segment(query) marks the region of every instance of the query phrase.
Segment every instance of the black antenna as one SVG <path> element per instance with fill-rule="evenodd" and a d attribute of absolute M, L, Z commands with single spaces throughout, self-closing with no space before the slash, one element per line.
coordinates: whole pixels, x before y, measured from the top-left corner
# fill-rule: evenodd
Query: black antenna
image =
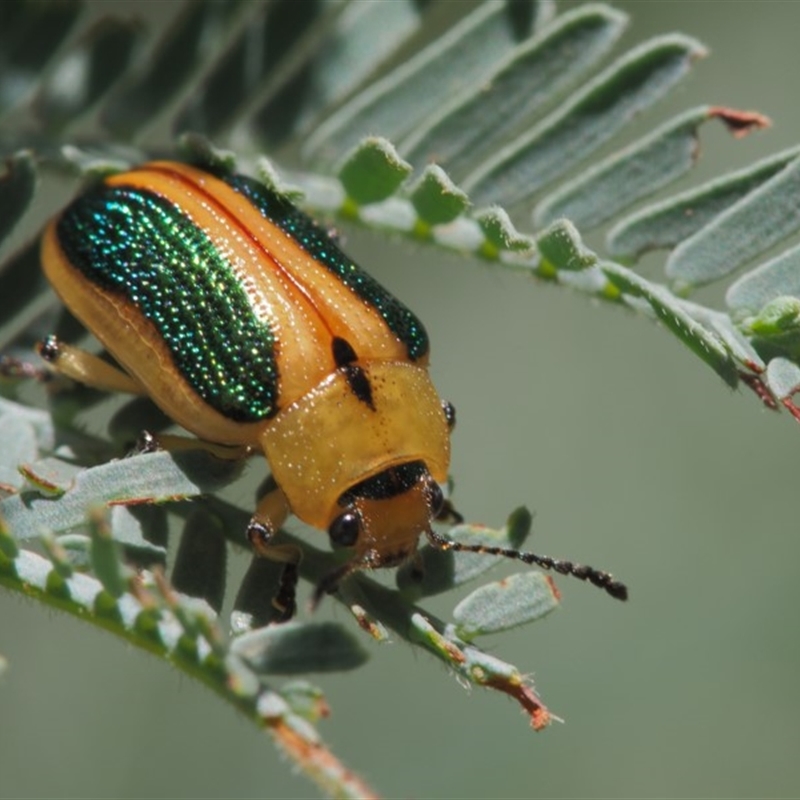
<path fill-rule="evenodd" d="M 564 575 L 571 575 L 582 580 L 587 581 L 604 590 L 613 597 L 619 600 L 628 600 L 628 590 L 624 583 L 614 580 L 611 574 L 591 567 L 536 554 L 487 545 L 466 545 L 448 539 L 429 528 L 426 532 L 428 540 L 435 548 L 445 551 L 469 552 L 503 557 L 519 560 L 527 564 L 535 564 L 545 569 L 552 570 Z"/>

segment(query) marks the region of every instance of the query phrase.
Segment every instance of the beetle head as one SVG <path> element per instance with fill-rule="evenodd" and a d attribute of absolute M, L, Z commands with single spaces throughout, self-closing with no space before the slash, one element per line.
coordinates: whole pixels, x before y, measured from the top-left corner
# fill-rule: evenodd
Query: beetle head
<path fill-rule="evenodd" d="M 513 559 L 588 581 L 617 599 L 627 600 L 628 588 L 607 572 L 585 565 L 507 548 L 481 544 L 474 545 L 458 543 L 438 533 L 431 526 L 435 518 L 441 518 L 445 503 L 441 489 L 422 461 L 412 461 L 383 471 L 357 484 L 342 495 L 338 504 L 344 509 L 330 524 L 329 533 L 334 544 L 355 548 L 355 556 L 341 567 L 325 576 L 316 589 L 313 603 L 317 603 L 324 594 L 335 591 L 341 581 L 355 570 L 397 566 L 416 554 L 420 535 L 424 533 L 430 545 L 439 550 L 476 553 Z M 459 517 L 450 509 L 449 516 Z"/>
<path fill-rule="evenodd" d="M 317 597 L 334 590 L 343 577 L 355 570 L 397 566 L 416 554 L 419 537 L 429 531 L 444 502 L 442 491 L 422 461 L 414 461 L 389 468 L 357 484 L 343 494 L 339 501 L 342 511 L 329 525 L 329 534 L 334 545 L 354 548 L 354 557 L 341 568 L 324 579 L 317 591 Z"/>

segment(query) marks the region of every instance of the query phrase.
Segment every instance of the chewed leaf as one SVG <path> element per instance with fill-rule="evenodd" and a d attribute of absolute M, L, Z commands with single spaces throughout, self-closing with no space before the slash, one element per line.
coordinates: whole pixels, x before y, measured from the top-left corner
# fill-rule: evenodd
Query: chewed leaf
<path fill-rule="evenodd" d="M 229 149 L 220 147 L 205 136 L 190 131 L 184 133 L 177 137 L 177 145 L 183 157 L 191 163 L 213 171 L 219 171 L 226 173 L 235 171 L 237 167 L 237 160 L 236 153 Z"/>
<path fill-rule="evenodd" d="M 6 153 L 17 152 L 22 172 L 0 176 L 0 238 L 27 212 L 31 216 L 92 179 L 151 158 L 171 158 L 255 177 L 327 225 L 363 226 L 420 248 L 442 248 L 453 257 L 483 261 L 493 271 L 517 270 L 522 289 L 566 287 L 659 322 L 729 382 L 747 385 L 766 406 L 800 415 L 792 400 L 800 386 L 800 262 L 790 250 L 742 278 L 728 295 L 734 315 L 682 299 L 677 291 L 692 283 L 678 276 L 672 289 L 606 261 L 599 235 L 585 240 L 587 227 L 617 223 L 619 214 L 684 174 L 697 160 L 697 128 L 705 119 L 721 119 L 736 137 L 765 123 L 760 115 L 710 105 L 648 123 L 643 113 L 677 84 L 703 50 L 693 39 L 669 35 L 608 59 L 627 17 L 604 4 L 575 3 L 551 22 L 556 0 L 476 0 L 468 4 L 405 0 L 334 0 L 165 4 L 151 25 L 148 4 L 138 4 L 135 17 L 122 16 L 115 4 L 10 0 L 0 6 L 0 109 Z M 318 622 L 273 626 L 296 579 L 326 596 L 321 613 L 338 612 L 353 637 L 409 643 L 435 656 L 460 683 L 496 689 L 518 701 L 538 730 L 551 719 L 528 678 L 535 663 L 517 667 L 476 647 L 477 637 L 541 618 L 557 605 L 554 584 L 533 569 L 476 590 L 455 608 L 455 622 L 439 619 L 415 600 L 466 582 L 507 559 L 457 550 L 517 551 L 530 528 L 530 514 L 520 509 L 502 530 L 464 524 L 429 531 L 419 558 L 397 575 L 403 591 L 388 588 L 394 572 L 360 569 L 364 565 L 401 560 L 390 541 L 364 557 L 362 540 L 353 554 L 326 547 L 329 539 L 276 531 L 276 555 L 292 566 L 255 556 L 233 604 L 225 602 L 227 537 L 240 549 L 254 536 L 252 487 L 226 485 L 240 467 L 196 454 L 137 456 L 86 469 L 113 456 L 143 428 L 160 432 L 171 422 L 158 408 L 171 386 L 154 379 L 155 396 L 126 403 L 104 395 L 96 415 L 91 405 L 101 392 L 50 393 L 42 363 L 29 364 L 32 342 L 51 331 L 81 347 L 94 330 L 102 346 L 115 334 L 101 319 L 83 315 L 91 331 L 67 335 L 75 325 L 42 277 L 38 244 L 13 238 L 0 271 L 0 389 L 47 405 L 54 421 L 47 427 L 0 402 L 0 507 L 13 521 L 18 544 L 0 523 L 0 585 L 121 635 L 214 689 L 278 744 L 331 797 L 373 797 L 373 793 L 330 755 L 312 725 L 327 713 L 326 701 L 316 689 L 299 683 L 278 696 L 264 675 L 352 669 L 366 656 L 337 626 Z M 781 236 L 799 213 L 762 191 L 793 168 L 797 149 L 635 213 L 613 229 L 612 244 L 625 257 L 653 247 L 680 248 L 750 200 L 763 217 L 739 218 Z M 219 215 L 202 227 L 210 236 L 221 219 L 241 243 L 260 225 L 242 195 L 225 190 Z M 627 590 L 604 573 L 525 553 L 504 554 L 585 577 L 622 599 Z M 153 561 L 166 563 L 166 517 L 186 519 L 180 545 L 170 548 L 170 583 Z M 311 313 L 319 299 L 299 275 L 290 311 Z M 265 268 L 288 276 L 270 235 L 259 240 Z M 47 196 L 31 204 L 33 158 L 45 168 Z M 274 330 L 277 356 L 292 350 L 292 325 Z M 233 245 L 234 270 L 249 292 L 251 269 Z M 238 426 L 255 456 L 263 426 Z M 221 426 L 198 417 L 194 428 L 215 438 Z M 234 636 L 220 630 L 218 613 L 228 606 Z M 732 259 L 718 241 L 726 269 L 748 254 L 739 245 Z M 376 467 L 355 459 L 353 482 Z M 175 503 L 225 486 L 225 495 Z M 630 121 L 635 143 L 621 150 Z M 707 270 L 706 252 L 689 267 Z M 209 210 L 201 185 L 192 196 Z M 187 147 L 169 148 L 170 131 Z M 386 386 L 374 385 L 376 408 Z M 18 462 L 29 484 L 20 484 Z"/>
<path fill-rule="evenodd" d="M 539 271 L 582 271 L 598 264 L 598 257 L 583 242 L 576 228 L 567 220 L 560 220 L 552 225 L 537 238 L 537 245 L 542 257 Z"/>
<path fill-rule="evenodd" d="M 475 646 L 457 638 L 452 629 L 444 630 L 420 613 L 414 613 L 409 620 L 409 638 L 427 648 L 449 666 L 455 675 L 473 684 L 497 690 L 515 699 L 529 716 L 532 728 L 542 731 L 551 721 L 551 715 L 533 689 L 532 683 L 524 678 L 516 667 L 480 650 Z"/>
<path fill-rule="evenodd" d="M 258 674 L 278 674 L 285 675 L 337 671 L 354 669 L 366 662 L 368 656 L 358 640 L 338 624 L 331 622 L 291 622 L 280 625 L 264 627 L 237 637 L 231 644 L 231 652 L 239 656 Z"/>
<path fill-rule="evenodd" d="M 288 682 L 281 687 L 280 695 L 289 705 L 293 713 L 298 715 L 310 722 L 314 723 L 330 714 L 330 710 L 322 690 L 306 681 L 300 679 Z"/>
<path fill-rule="evenodd" d="M 720 109 L 705 106 L 685 112 L 636 142 L 586 170 L 576 179 L 562 185 L 537 206 L 534 219 L 537 224 L 544 225 L 560 217 L 567 217 L 584 232 L 614 218 L 624 209 L 678 179 L 694 166 L 699 152 L 699 128 L 706 121 L 720 117 Z M 751 127 L 758 127 L 758 120 L 754 120 Z M 736 128 L 737 133 L 748 128 Z"/>
<path fill-rule="evenodd" d="M 110 529 L 103 515 L 98 512 L 92 512 L 89 517 L 89 527 L 91 539 L 90 557 L 94 573 L 101 582 L 104 588 L 112 597 L 118 598 L 127 590 L 129 575 L 128 570 L 121 562 L 119 545 L 112 538 Z"/>
<path fill-rule="evenodd" d="M 509 251 L 520 253 L 526 253 L 534 250 L 535 243 L 532 237 L 519 233 L 505 210 L 499 207 L 493 207 L 474 212 L 474 217 L 486 239 L 484 246 L 487 255 L 494 257 L 498 252 Z"/>
<path fill-rule="evenodd" d="M 91 537 L 84 534 L 65 534 L 58 537 L 57 541 L 59 546 L 63 551 L 67 559 L 73 568 L 84 571 L 91 567 L 91 550 L 92 542 Z"/>
<path fill-rule="evenodd" d="M 468 642 L 480 635 L 494 633 L 534 621 L 548 614 L 558 606 L 559 596 L 552 579 L 538 572 L 525 572 L 513 575 L 496 582 L 484 585 L 470 594 L 455 607 L 453 614 L 457 635 Z"/>
<path fill-rule="evenodd" d="M 75 485 L 75 481 L 82 470 L 74 464 L 55 457 L 47 457 L 31 463 L 19 463 L 19 471 L 31 487 L 48 496 L 59 497 Z"/>

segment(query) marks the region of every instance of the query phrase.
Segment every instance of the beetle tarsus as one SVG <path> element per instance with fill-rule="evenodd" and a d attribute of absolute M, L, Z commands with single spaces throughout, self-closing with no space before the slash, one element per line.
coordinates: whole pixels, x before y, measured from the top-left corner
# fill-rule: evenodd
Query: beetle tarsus
<path fill-rule="evenodd" d="M 298 583 L 299 575 L 296 563 L 288 562 L 284 566 L 280 577 L 278 590 L 272 600 L 272 605 L 279 613 L 278 622 L 284 622 L 288 621 L 296 614 L 296 588 Z"/>
<path fill-rule="evenodd" d="M 136 441 L 135 450 L 137 454 L 146 454 L 158 452 L 161 448 L 157 436 L 146 430 L 142 430 L 139 435 Z"/>
<path fill-rule="evenodd" d="M 37 345 L 36 349 L 41 358 L 51 364 L 57 360 L 60 352 L 60 344 L 56 335 L 52 334 L 46 337 Z"/>

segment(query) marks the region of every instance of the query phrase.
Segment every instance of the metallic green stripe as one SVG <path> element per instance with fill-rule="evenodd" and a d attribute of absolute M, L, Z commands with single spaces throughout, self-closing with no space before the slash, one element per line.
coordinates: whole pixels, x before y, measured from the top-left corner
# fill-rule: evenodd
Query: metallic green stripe
<path fill-rule="evenodd" d="M 219 174 L 218 177 L 238 192 L 248 198 L 263 216 L 297 241 L 309 255 L 324 266 L 382 317 L 390 331 L 405 345 L 409 358 L 414 361 L 424 356 L 429 351 L 429 339 L 422 322 L 405 306 L 372 277 L 341 252 L 328 234 L 317 225 L 305 214 L 288 201 L 257 181 L 238 174 Z"/>
<path fill-rule="evenodd" d="M 173 358 L 176 368 L 203 400 L 226 417 L 240 422 L 253 422 L 269 418 L 277 412 L 278 374 L 274 346 L 274 335 L 269 325 L 255 316 L 245 289 L 240 285 L 231 266 L 206 235 L 177 207 L 159 195 L 135 188 L 101 186 L 77 198 L 64 212 L 57 225 L 58 240 L 69 262 L 94 283 L 133 302 L 157 328 Z"/>

